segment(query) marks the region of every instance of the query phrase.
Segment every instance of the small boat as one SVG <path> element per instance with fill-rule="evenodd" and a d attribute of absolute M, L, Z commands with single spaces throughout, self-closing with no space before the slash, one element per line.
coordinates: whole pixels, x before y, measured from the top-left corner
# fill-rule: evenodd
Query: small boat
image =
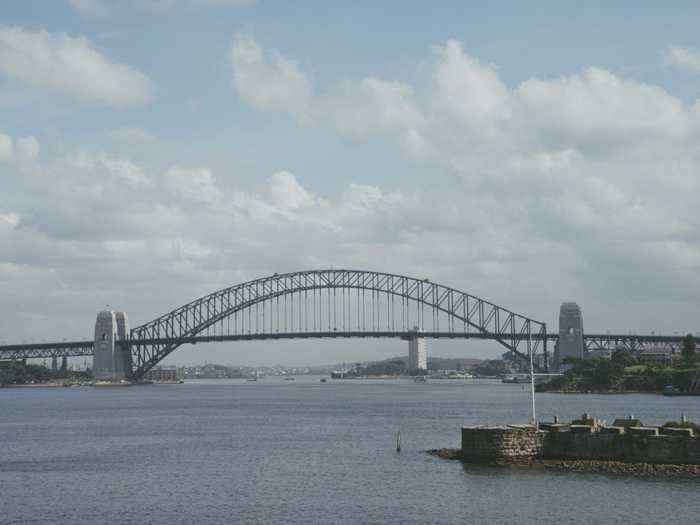
<path fill-rule="evenodd" d="M 414 382 L 417 383 L 427 383 L 427 380 L 425 376 L 417 376 L 415 377 L 414 378 Z"/>
<path fill-rule="evenodd" d="M 327 382 L 327 379 L 326 378 L 322 378 L 321 377 L 320 382 L 325 383 Z"/>
<path fill-rule="evenodd" d="M 663 389 L 662 394 L 665 396 L 700 396 L 700 391 L 684 391 L 672 385 L 666 385 Z"/>
<path fill-rule="evenodd" d="M 434 374 L 429 377 L 432 379 L 472 379 L 473 377 L 471 374 L 463 372 L 453 372 L 445 372 Z"/>
<path fill-rule="evenodd" d="M 255 374 L 255 375 L 247 379 L 247 381 L 256 381 L 259 379 L 263 379 L 264 377 L 264 375 L 260 374 L 256 369 Z"/>
<path fill-rule="evenodd" d="M 285 377 L 284 380 L 287 381 L 293 381 L 296 379 L 293 377 Z"/>
<path fill-rule="evenodd" d="M 501 381 L 502 383 L 519 384 L 523 384 L 530 383 L 530 379 L 529 375 L 525 374 L 514 374 L 504 377 Z"/>

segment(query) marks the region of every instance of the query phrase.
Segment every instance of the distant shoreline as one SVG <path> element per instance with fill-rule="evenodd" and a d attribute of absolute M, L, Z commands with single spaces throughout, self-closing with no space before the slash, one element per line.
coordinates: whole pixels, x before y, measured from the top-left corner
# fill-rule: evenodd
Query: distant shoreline
<path fill-rule="evenodd" d="M 12 384 L 0 385 L 0 389 L 21 389 L 44 388 L 65 388 L 80 387 L 103 388 L 123 387 L 149 385 L 171 385 L 182 384 L 182 381 L 160 381 L 156 382 L 148 381 L 142 381 L 138 382 L 128 382 L 120 383 L 98 382 L 72 383 L 60 383 L 52 382 L 29 384 Z"/>
<path fill-rule="evenodd" d="M 0 389 L 7 388 L 69 388 L 75 386 L 88 386 L 90 385 L 75 383 L 74 384 L 68 383 L 62 383 L 49 382 L 45 383 L 25 384 L 12 384 L 0 385 Z"/>
<path fill-rule="evenodd" d="M 537 394 L 589 394 L 612 395 L 639 394 L 653 394 L 660 395 L 662 392 L 652 391 L 647 391 L 643 390 L 635 391 L 631 390 L 625 391 L 596 391 L 582 390 L 578 391 L 572 390 L 548 390 L 546 391 L 538 391 Z"/>

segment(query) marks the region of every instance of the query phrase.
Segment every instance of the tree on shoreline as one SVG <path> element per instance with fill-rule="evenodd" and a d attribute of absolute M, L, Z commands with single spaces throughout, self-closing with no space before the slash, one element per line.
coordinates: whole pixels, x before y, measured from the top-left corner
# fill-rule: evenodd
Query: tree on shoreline
<path fill-rule="evenodd" d="M 52 381 L 56 381 L 72 379 L 87 381 L 92 379 L 92 374 L 88 372 L 82 372 L 62 370 L 52 370 L 42 365 L 30 364 L 26 364 L 19 362 L 4 362 L 0 367 L 0 386 L 10 385 L 38 384 Z"/>
<path fill-rule="evenodd" d="M 697 361 L 696 343 L 695 339 L 692 334 L 688 334 L 683 340 L 681 353 L 683 362 L 685 366 L 690 367 L 694 367 Z"/>
<path fill-rule="evenodd" d="M 612 361 L 621 365 L 624 367 L 635 365 L 637 362 L 637 360 L 631 351 L 623 348 L 619 348 L 614 351 L 611 356 L 611 361 Z"/>
<path fill-rule="evenodd" d="M 585 359 L 568 357 L 564 360 L 564 364 L 571 366 L 562 376 L 550 382 L 553 388 L 566 390 L 581 391 L 601 390 L 605 391 L 618 389 L 624 376 L 624 366 L 618 362 L 612 360 L 600 358 L 587 358 Z"/>

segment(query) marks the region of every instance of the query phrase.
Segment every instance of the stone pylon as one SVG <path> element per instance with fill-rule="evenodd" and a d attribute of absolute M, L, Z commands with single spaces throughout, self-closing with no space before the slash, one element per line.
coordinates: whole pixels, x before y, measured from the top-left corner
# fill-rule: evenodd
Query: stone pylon
<path fill-rule="evenodd" d="M 119 342 L 127 339 L 129 331 L 128 317 L 125 312 L 103 311 L 98 313 L 95 326 L 93 369 L 96 379 L 108 381 L 121 381 L 129 378 L 131 374 L 131 366 L 130 351 L 128 347 L 122 347 Z"/>

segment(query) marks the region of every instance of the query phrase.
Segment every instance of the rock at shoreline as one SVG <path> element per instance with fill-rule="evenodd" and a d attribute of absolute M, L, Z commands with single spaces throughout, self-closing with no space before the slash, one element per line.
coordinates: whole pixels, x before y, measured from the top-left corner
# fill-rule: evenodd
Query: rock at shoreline
<path fill-rule="evenodd" d="M 688 478 L 700 480 L 700 465 L 684 464 L 661 464 L 595 460 L 563 460 L 530 458 L 526 460 L 522 458 L 517 458 L 510 460 L 501 459 L 493 461 L 478 462 L 478 464 L 499 467 L 515 467 L 533 469 L 540 469 L 563 472 L 596 473 L 662 478 Z M 460 449 L 449 448 L 429 449 L 427 454 L 448 460 L 459 460 L 466 464 L 473 463 L 463 460 Z"/>
<path fill-rule="evenodd" d="M 462 458 L 460 449 L 448 448 L 441 448 L 439 449 L 432 449 L 427 451 L 428 454 L 438 457 L 442 459 L 453 460 L 461 460 Z"/>
<path fill-rule="evenodd" d="M 671 477 L 694 478 L 700 480 L 700 465 L 684 464 L 663 464 L 591 460 L 548 460 L 538 459 L 533 462 L 542 466 L 547 470 L 617 474 L 650 477 Z"/>

